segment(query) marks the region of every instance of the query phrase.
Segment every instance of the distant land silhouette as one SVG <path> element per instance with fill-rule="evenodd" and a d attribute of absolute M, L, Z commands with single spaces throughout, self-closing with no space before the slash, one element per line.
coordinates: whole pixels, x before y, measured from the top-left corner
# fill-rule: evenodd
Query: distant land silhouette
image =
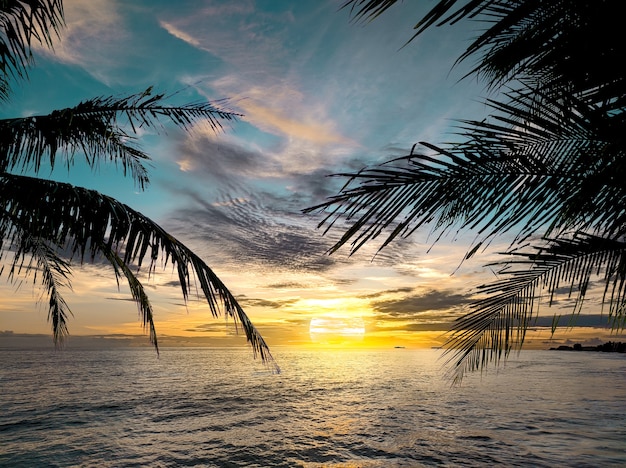
<path fill-rule="evenodd" d="M 603 344 L 595 346 L 582 346 L 581 344 L 577 343 L 572 346 L 563 345 L 556 347 L 550 348 L 550 350 L 567 351 L 584 351 L 607 352 L 611 352 L 626 353 L 626 343 L 618 342 L 608 342 Z"/>

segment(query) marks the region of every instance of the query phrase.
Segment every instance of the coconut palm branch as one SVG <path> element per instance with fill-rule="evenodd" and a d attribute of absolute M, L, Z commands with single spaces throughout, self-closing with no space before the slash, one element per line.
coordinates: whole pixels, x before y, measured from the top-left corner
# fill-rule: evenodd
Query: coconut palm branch
<path fill-rule="evenodd" d="M 428 224 L 441 233 L 466 229 L 478 231 L 477 243 L 469 248 L 470 252 L 483 243 L 512 230 L 517 230 L 516 241 L 524 240 L 547 226 L 547 236 L 575 230 L 590 230 L 599 235 L 613 237 L 626 234 L 625 193 L 623 182 L 626 172 L 620 135 L 611 133 L 607 120 L 614 119 L 579 101 L 553 102 L 547 107 L 548 98 L 544 98 L 541 114 L 536 110 L 533 95 L 513 92 L 510 104 L 488 101 L 495 113 L 491 122 L 465 121 L 461 130 L 465 142 L 441 147 L 421 142 L 432 154 L 414 153 L 356 173 L 338 174 L 349 179 L 339 194 L 304 212 L 327 211 L 319 226 L 328 229 L 343 218 L 350 225 L 331 252 L 350 242 L 351 254 L 367 243 L 382 236 L 381 249 L 396 238 L 409 236 L 417 229 Z M 599 126 L 608 129 L 603 135 L 595 131 Z"/>
<path fill-rule="evenodd" d="M 409 42 L 429 28 L 434 25 L 439 26 L 446 24 L 452 24 L 466 17 L 471 17 L 479 13 L 487 6 L 502 2 L 497 0 L 440 0 L 435 6 L 431 8 L 413 28 L 416 32 Z M 342 4 L 341 8 L 349 8 L 353 17 L 357 21 L 370 21 L 378 17 L 395 4 L 399 0 L 347 0 Z M 464 4 L 456 10 L 452 10 L 453 6 L 458 3 Z"/>
<path fill-rule="evenodd" d="M 456 380 L 461 380 L 465 372 L 481 369 L 491 362 L 508 356 L 512 350 L 521 350 L 527 330 L 537 316 L 539 305 L 545 290 L 548 305 L 552 304 L 556 289 L 567 287 L 574 303 L 571 325 L 575 324 L 575 316 L 581 312 L 584 299 L 594 275 L 598 275 L 604 283 L 603 303 L 609 303 L 607 320 L 615 330 L 626 328 L 626 242 L 583 234 L 578 234 L 569 239 L 552 239 L 534 252 L 509 251 L 505 254 L 516 257 L 493 264 L 505 267 L 500 272 L 501 278 L 492 283 L 480 286 L 477 292 L 483 296 L 471 304 L 471 311 L 457 320 L 447 343 L 446 354 L 452 354 L 448 362 L 453 364 L 452 371 Z M 552 332 L 556 327 L 558 318 L 555 314 Z"/>
<path fill-rule="evenodd" d="M 612 316 L 624 326 L 623 238 L 626 234 L 626 165 L 623 142 L 624 114 L 612 114 L 574 97 L 554 101 L 540 93 L 511 91 L 508 103 L 488 101 L 495 113 L 490 121 L 462 121 L 463 142 L 440 147 L 422 142 L 433 154 L 410 154 L 377 167 L 342 175 L 349 180 L 337 196 L 305 211 L 327 211 L 319 225 L 327 230 L 340 220 L 348 223 L 348 227 L 331 252 L 350 242 L 351 255 L 366 243 L 385 235 L 381 249 L 399 236 L 406 237 L 428 224 L 440 236 L 465 230 L 478 232 L 477 239 L 468 248 L 466 259 L 474 255 L 481 245 L 506 232 L 515 231 L 514 246 L 541 232 L 554 238 L 540 255 L 527 255 L 532 261 L 523 264 L 528 268 L 480 289 L 491 296 L 472 304 L 472 312 L 454 324 L 448 347 L 458 351 L 449 362 L 454 362 L 455 380 L 459 380 L 467 370 L 474 370 L 508 355 L 511 349 L 521 345 L 534 309 L 538 283 L 543 281 L 550 293 L 557 289 L 559 275 L 579 281 L 580 305 L 585 293 L 591 266 L 606 268 L 607 289 L 612 280 L 613 292 L 607 296 Z M 563 241 L 570 232 L 578 233 L 572 242 Z M 598 246 L 606 250 L 594 256 Z"/>
<path fill-rule="evenodd" d="M 68 335 L 67 318 L 71 312 L 61 293 L 62 288 L 70 288 L 72 261 L 108 262 L 112 266 L 117 281 L 125 277 L 151 341 L 159 352 L 152 307 L 138 275 L 145 260 L 148 277 L 154 273 L 159 259 L 164 267 L 171 264 L 177 273 L 184 300 L 188 300 L 192 286 L 206 299 L 214 317 L 223 314 L 233 318 L 237 326 L 241 325 L 255 354 L 275 366 L 267 345 L 232 294 L 201 258 L 147 217 L 112 198 L 92 190 L 24 175 L 28 174 L 38 176 L 43 168 L 54 169 L 60 156 L 69 171 L 78 157 L 82 156 L 89 167 L 95 169 L 105 161 L 121 167 L 124 175 L 130 175 L 142 190 L 149 181 L 146 164 L 149 158 L 135 143 L 139 129 L 158 133 L 167 122 L 188 131 L 198 123 L 208 124 L 215 131 L 221 130 L 223 122 L 236 120 L 239 115 L 222 108 L 227 101 L 199 102 L 182 105 L 170 105 L 166 101 L 173 96 L 156 93 L 150 88 L 143 92 L 119 97 L 101 97 L 84 101 L 76 106 L 42 115 L 0 120 L 0 259 L 12 252 L 8 277 L 13 282 L 31 275 L 42 284 L 49 298 L 49 319 L 52 325 L 55 344 Z M 62 0 L 0 0 L 0 101 L 9 98 L 10 81 L 27 78 L 27 70 L 33 64 L 32 47 L 37 43 L 51 47 L 53 38 L 64 24 Z"/>
<path fill-rule="evenodd" d="M 7 275 L 9 281 L 16 283 L 20 280 L 32 274 L 34 283 L 41 282 L 45 289 L 48 296 L 48 320 L 52 323 L 53 336 L 55 343 L 61 343 L 68 334 L 67 320 L 71 312 L 62 294 L 62 288 L 72 288 L 69 279 L 71 275 L 70 262 L 61 256 L 43 240 L 26 235 L 13 237 L 13 242 L 18 244 L 13 250 L 14 257 L 10 264 L 10 269 Z M 7 226 L 7 216 L 0 220 L 0 232 L 4 233 Z M 4 251 L 2 242 L 0 239 L 0 261 L 2 259 Z"/>
<path fill-rule="evenodd" d="M 126 279 L 131 293 L 132 298 L 138 306 L 139 313 L 142 318 L 144 331 L 148 331 L 150 341 L 154 346 L 158 354 L 158 341 L 152 306 L 142 284 L 130 267 L 120 256 L 117 251 L 107 244 L 100 244 L 96 251 L 101 254 L 109 263 L 113 267 L 118 287 L 120 287 L 120 279 L 123 275 Z"/>
<path fill-rule="evenodd" d="M 458 59 L 457 63 L 472 57 L 477 57 L 477 65 L 467 74 L 480 76 L 493 89 L 517 79 L 524 86 L 530 87 L 554 98 L 566 94 L 584 98 L 587 102 L 604 108 L 621 109 L 625 103 L 624 88 L 626 84 L 626 73 L 614 64 L 624 60 L 625 52 L 620 33 L 621 19 L 615 13 L 622 5 L 614 0 L 606 0 L 590 3 L 583 0 L 574 0 L 547 2 L 539 0 L 506 1 L 485 2 L 479 15 L 489 26 Z"/>
<path fill-rule="evenodd" d="M 222 128 L 222 121 L 233 121 L 239 115 L 218 107 L 226 101 L 211 103 L 193 103 L 175 106 L 166 104 L 167 96 L 163 94 L 155 94 L 149 88 L 143 92 L 121 97 L 103 97 L 87 100 L 74 107 L 55 111 L 47 115 L 42 115 L 0 120 L 0 171 L 6 172 L 31 170 L 38 174 L 44 162 L 54 169 L 59 151 L 63 153 L 68 170 L 73 165 L 76 153 L 82 155 L 89 166 L 94 168 L 107 159 L 122 166 L 124 176 L 128 172 L 142 190 L 149 181 L 144 162 L 150 158 L 133 143 L 137 129 L 160 131 L 164 121 L 170 120 L 176 125 L 187 130 L 196 122 L 205 122 L 216 131 Z"/>
<path fill-rule="evenodd" d="M 0 101 L 5 101 L 9 96 L 11 79 L 20 79 L 27 76 L 27 69 L 32 63 L 32 45 L 35 41 L 43 45 L 51 46 L 53 36 L 57 35 L 60 28 L 64 24 L 62 0 L 0 0 L 0 29 L 3 33 L 0 37 Z"/>
<path fill-rule="evenodd" d="M 349 180 L 337 196 L 307 211 L 324 210 L 327 214 L 320 224 L 328 229 L 340 220 L 349 223 L 344 235 L 331 251 L 350 241 L 352 254 L 365 243 L 385 234 L 381 249 L 398 236 L 407 236 L 428 223 L 440 235 L 465 229 L 478 232 L 475 242 L 469 246 L 466 258 L 472 256 L 482 244 L 505 232 L 516 232 L 512 247 L 517 259 L 503 262 L 506 267 L 523 267 L 479 290 L 488 296 L 472 304 L 472 311 L 455 324 L 449 346 L 457 350 L 451 359 L 458 377 L 508 354 L 513 347 L 520 347 L 540 296 L 540 285 L 552 294 L 561 281 L 569 282 L 579 290 L 573 313 L 579 313 L 592 270 L 604 271 L 605 292 L 614 326 L 624 327 L 624 238 L 626 234 L 626 150 L 623 137 L 626 126 L 626 75 L 622 67 L 616 67 L 626 56 L 620 33 L 620 1 L 606 0 L 591 3 L 581 0 L 545 2 L 540 0 L 440 0 L 416 25 L 414 38 L 432 26 L 450 25 L 464 18 L 481 19 L 487 26 L 455 63 L 475 57 L 476 63 L 467 75 L 477 75 L 496 91 L 509 87 L 502 99 L 486 101 L 493 113 L 487 121 L 461 121 L 461 142 L 439 146 L 421 142 L 431 153 L 409 155 L 354 174 L 343 174 Z M 395 0 L 349 0 L 344 3 L 357 21 L 374 19 L 395 4 Z M 518 254 L 516 248 L 522 241 L 540 232 L 550 240 L 535 254 Z"/>
<path fill-rule="evenodd" d="M 626 76 L 622 68 L 614 66 L 626 59 L 621 32 L 621 16 L 617 13 L 621 7 L 619 0 L 604 0 L 593 2 L 582 0 L 562 0 L 547 2 L 540 0 L 441 0 L 424 15 L 414 28 L 415 32 L 407 44 L 430 27 L 456 23 L 464 18 L 474 19 L 486 25 L 484 32 L 478 36 L 458 59 L 457 64 L 474 56 L 477 62 L 467 75 L 479 75 L 492 89 L 517 79 L 546 94 L 566 92 L 586 97 L 587 101 L 611 106 L 615 109 L 623 108 L 626 100 L 623 90 L 626 83 Z M 357 21 L 371 21 L 396 4 L 397 0 L 348 0 L 341 7 L 350 9 L 353 18 Z"/>
<path fill-rule="evenodd" d="M 65 250 L 71 258 L 93 261 L 103 256 L 113 267 L 117 278 L 124 276 L 128 281 L 134 299 L 138 304 L 144 323 L 150 330 L 152 342 L 156 346 L 156 337 L 150 304 L 142 286 L 130 269 L 131 264 L 139 271 L 143 266 L 144 261 L 148 259 L 147 274 L 154 274 L 159 258 L 165 267 L 170 263 L 176 270 L 184 298 L 188 299 L 193 285 L 198 285 L 214 316 L 225 314 L 241 325 L 255 353 L 267 362 L 273 362 L 267 345 L 232 294 L 215 274 L 197 255 L 151 220 L 128 206 L 98 192 L 58 182 L 5 173 L 0 176 L 0 202 L 2 209 L 0 216 L 0 234 L 5 243 L 2 247 L 16 251 L 12 268 L 25 267 L 24 259 L 31 255 L 37 256 L 32 243 L 22 242 L 24 238 L 37 239 L 37 244 L 47 245 L 53 251 Z M 54 330 L 56 336 L 62 336 L 66 330 L 62 327 Z M 52 323 L 64 324 L 65 320 L 60 317 Z M 51 302 L 55 292 L 44 282 L 51 295 Z M 51 317 L 56 313 L 51 305 Z"/>
<path fill-rule="evenodd" d="M 458 60 L 478 56 L 477 64 L 469 74 L 483 75 L 493 88 L 516 79 L 515 89 L 504 95 L 509 102 L 489 100 L 488 104 L 497 114 L 491 122 L 462 122 L 465 142 L 442 147 L 421 142 L 436 155 L 413 154 L 348 176 L 351 181 L 338 196 L 316 208 L 335 206 L 323 223 L 330 227 L 337 218 L 345 215 L 351 225 L 333 250 L 352 239 L 352 252 L 386 231 L 390 232 L 382 247 L 399 235 L 409 235 L 424 224 L 432 221 L 436 229 L 469 228 L 479 229 L 479 244 L 495 234 L 519 228 L 518 239 L 526 238 L 547 222 L 548 234 L 557 235 L 556 230 L 590 229 L 601 235 L 614 235 L 623 229 L 624 215 L 612 203 L 624 200 L 619 178 L 624 176 L 622 132 L 624 127 L 625 73 L 613 64 L 624 60 L 623 41 L 611 41 L 618 28 L 605 32 L 606 21 L 617 21 L 615 1 L 602 1 L 591 5 L 583 1 L 543 2 L 539 0 L 500 1 L 496 0 L 441 0 L 416 25 L 417 35 L 433 25 L 451 24 L 465 17 L 480 18 L 490 25 Z M 395 4 L 394 0 L 351 0 L 344 3 L 357 20 L 373 19 Z M 355 180 L 362 185 L 353 189 Z"/>

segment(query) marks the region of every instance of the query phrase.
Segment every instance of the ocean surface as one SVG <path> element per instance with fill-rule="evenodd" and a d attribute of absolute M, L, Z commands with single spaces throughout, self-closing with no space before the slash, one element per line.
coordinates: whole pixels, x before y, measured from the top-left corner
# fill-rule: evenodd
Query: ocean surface
<path fill-rule="evenodd" d="M 0 350 L 0 466 L 15 467 L 165 467 L 188 466 L 227 467 L 403 467 L 460 466 L 599 467 L 626 466 L 626 355 L 588 352 L 527 351 L 485 374 L 470 374 L 459 388 L 444 379 L 439 351 L 405 349 L 333 351 L 273 349 L 283 373 L 271 374 L 244 349 L 164 348 L 159 359 L 152 350 L 131 348 L 102 350 Z"/>

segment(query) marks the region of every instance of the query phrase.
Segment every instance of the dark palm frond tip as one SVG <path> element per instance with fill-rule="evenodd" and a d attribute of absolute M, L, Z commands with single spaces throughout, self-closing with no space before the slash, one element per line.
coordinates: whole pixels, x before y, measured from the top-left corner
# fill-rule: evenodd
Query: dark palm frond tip
<path fill-rule="evenodd" d="M 512 351 L 521 349 L 527 330 L 538 316 L 543 291 L 548 292 L 547 305 L 552 305 L 555 293 L 559 288 L 567 287 L 569 297 L 574 299 L 571 325 L 575 325 L 575 317 L 580 313 L 593 276 L 598 276 L 604 284 L 603 304 L 609 304 L 607 322 L 614 331 L 626 328 L 626 242 L 622 239 L 609 239 L 582 233 L 578 233 L 568 239 L 546 239 L 546 245 L 536 248 L 534 252 L 509 251 L 507 260 L 492 264 L 502 267 L 500 280 L 477 288 L 482 297 L 472 303 L 470 312 L 457 320 L 445 345 L 455 380 L 459 382 L 467 371 L 482 370 L 491 362 L 498 362 Z M 553 320 L 552 333 L 557 327 Z"/>
<path fill-rule="evenodd" d="M 69 330 L 67 324 L 69 315 L 72 315 L 69 307 L 61 293 L 61 288 L 72 288 L 68 277 L 72 274 L 69 268 L 69 264 L 46 245 L 38 242 L 36 248 L 30 251 L 36 259 L 37 258 L 38 266 L 42 271 L 43 278 L 42 281 L 48 291 L 49 297 L 48 303 L 49 307 L 48 319 L 52 323 L 53 335 L 53 339 L 56 345 L 61 345 L 69 334 Z"/>
<path fill-rule="evenodd" d="M 259 355 L 265 363 L 279 370 L 270 353 L 268 346 L 231 293 L 205 262 L 179 241 L 165 231 L 157 224 L 128 206 L 98 192 L 57 182 L 11 174 L 0 174 L 0 234 L 7 247 L 16 249 L 16 259 L 22 259 L 16 265 L 22 266 L 25 257 L 33 253 L 29 244 L 24 244 L 20 239 L 31 238 L 69 252 L 80 261 L 102 255 L 112 264 L 119 284 L 119 278 L 123 276 L 127 279 L 133 298 L 138 305 L 144 326 L 149 330 L 152 343 L 156 349 L 157 343 L 151 306 L 143 287 L 129 267 L 134 264 L 139 272 L 145 260 L 150 261 L 147 267 L 148 275 L 155 273 L 158 260 L 162 259 L 163 268 L 170 264 L 176 269 L 183 296 L 187 301 L 193 285 L 197 283 L 214 316 L 226 315 L 242 326 L 255 355 Z"/>
<path fill-rule="evenodd" d="M 372 21 L 396 3 L 399 0 L 347 0 L 341 5 L 340 9 L 350 8 L 350 13 L 355 21 Z"/>
<path fill-rule="evenodd" d="M 113 267 L 117 283 L 119 288 L 119 280 L 123 275 L 126 279 L 133 299 L 137 305 L 139 313 L 142 319 L 144 331 L 148 330 L 150 343 L 153 345 L 158 355 L 159 352 L 158 342 L 152 306 L 142 284 L 135 275 L 130 268 L 110 245 L 106 244 L 100 244 L 98 250 L 107 260 Z"/>
<path fill-rule="evenodd" d="M 429 10 L 414 26 L 415 33 L 407 42 L 407 44 L 413 40 L 427 29 L 434 25 L 439 26 L 446 24 L 453 24 L 466 17 L 473 17 L 489 5 L 493 3 L 500 3 L 496 0 L 440 0 L 436 5 Z M 342 4 L 341 9 L 350 7 L 350 12 L 353 18 L 357 21 L 372 21 L 398 2 L 398 0 L 347 0 Z M 460 2 L 465 3 L 457 9 L 450 12 L 454 5 Z"/>
<path fill-rule="evenodd" d="M 150 182 L 144 162 L 149 160 L 149 156 L 132 144 L 138 128 L 160 130 L 167 120 L 188 131 L 194 123 L 205 122 L 216 132 L 222 128 L 222 121 L 232 121 L 238 118 L 239 114 L 226 110 L 227 100 L 203 103 L 192 103 L 178 106 L 167 104 L 168 95 L 154 92 L 149 88 L 143 92 L 120 97 L 104 97 L 83 101 L 74 107 L 56 111 L 51 114 L 0 120 L 0 154 L 4 155 L 0 162 L 0 171 L 7 172 L 18 170 L 39 172 L 45 159 L 53 169 L 60 150 L 66 157 L 65 163 L 69 171 L 77 152 L 83 154 L 88 165 L 95 169 L 106 158 L 122 167 L 125 176 L 129 172 L 141 190 Z"/>
<path fill-rule="evenodd" d="M 508 174 L 503 174 L 504 162 L 493 161 L 492 165 L 479 165 L 474 159 L 461 157 L 439 148 L 440 158 L 419 154 L 413 154 L 377 167 L 366 169 L 354 174 L 349 174 L 350 182 L 358 182 L 357 186 L 348 185 L 340 193 L 323 203 L 304 210 L 310 212 L 327 210 L 327 215 L 319 222 L 319 227 L 326 226 L 327 231 L 343 218 L 349 225 L 342 237 L 331 249 L 331 254 L 350 241 L 350 254 L 355 253 L 366 243 L 386 234 L 379 251 L 398 237 L 407 237 L 423 226 L 429 224 L 434 225 L 434 232 L 447 232 L 455 225 L 460 229 L 477 229 L 484 234 L 484 238 L 476 240 L 478 245 L 500 233 L 505 232 L 522 222 L 540 200 L 543 193 L 537 193 L 534 206 L 528 201 L 516 203 L 514 197 L 515 189 L 525 182 L 530 184 L 528 173 L 519 169 L 515 172 L 515 161 L 511 161 Z M 533 224 L 528 224 L 527 229 L 531 234 L 537 226 Z M 541 200 L 542 206 L 553 200 Z M 437 148 L 432 145 L 423 144 L 430 148 Z M 494 206 L 504 208 L 497 211 Z M 491 226 L 497 226 L 491 230 L 486 230 Z"/>
<path fill-rule="evenodd" d="M 0 100 L 6 100 L 9 94 L 10 80 L 27 76 L 27 70 L 32 62 L 32 46 L 34 41 L 51 48 L 53 36 L 57 35 L 64 22 L 62 0 L 0 0 Z"/>
<path fill-rule="evenodd" d="M 603 106 L 611 105 L 622 111 L 625 104 L 623 90 L 626 83 L 626 75 L 623 68 L 614 65 L 623 62 L 625 57 L 624 42 L 621 37 L 622 19 L 616 12 L 621 10 L 621 0 L 600 0 L 593 2 L 585 0 L 552 1 L 532 0 L 442 0 L 424 14 L 414 27 L 415 32 L 405 45 L 431 27 L 455 23 L 464 18 L 477 18 L 489 25 L 455 62 L 455 64 L 482 53 L 476 64 L 465 76 L 475 75 L 483 77 L 492 90 L 507 82 L 518 80 L 549 93 L 561 94 L 564 89 L 573 94 L 584 95 L 587 100 Z M 349 8 L 352 18 L 357 21 L 371 21 L 396 4 L 398 0 L 346 0 L 340 8 Z M 597 24 L 602 24 L 602 32 L 598 35 Z"/>
<path fill-rule="evenodd" d="M 62 289 L 71 289 L 71 284 L 69 278 L 71 274 L 70 263 L 56 253 L 54 249 L 46 242 L 41 239 L 31 237 L 26 234 L 15 240 L 20 243 L 14 250 L 7 279 L 15 284 L 19 278 L 33 274 L 33 284 L 42 283 L 48 298 L 48 321 L 52 324 L 53 340 L 56 346 L 61 346 L 69 333 L 67 324 L 71 311 L 62 294 Z M 1 250 L 0 257 L 1 261 L 4 253 L 3 245 L 0 245 Z M 2 223 L 2 229 L 5 221 L 3 218 Z"/>
<path fill-rule="evenodd" d="M 142 92 L 121 97 L 101 97 L 86 101 L 79 106 L 81 113 L 90 114 L 106 117 L 111 121 L 116 121 L 117 116 L 123 115 L 134 132 L 139 128 L 150 128 L 154 129 L 162 126 L 162 119 L 167 118 L 177 126 L 187 130 L 195 123 L 205 119 L 212 129 L 217 130 L 222 129 L 221 121 L 233 121 L 242 115 L 224 108 L 228 105 L 229 100 L 225 99 L 209 102 L 197 102 L 181 105 L 166 105 L 165 102 L 173 96 L 162 93 L 155 93 L 151 86 Z"/>

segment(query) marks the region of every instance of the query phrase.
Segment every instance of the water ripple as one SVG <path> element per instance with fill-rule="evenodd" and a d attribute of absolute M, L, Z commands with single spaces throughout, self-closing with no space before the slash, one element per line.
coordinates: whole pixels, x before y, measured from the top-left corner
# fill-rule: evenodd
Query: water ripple
<path fill-rule="evenodd" d="M 480 467 L 493 465 L 547 467 L 564 466 L 622 466 L 626 465 L 626 379 L 623 360 L 594 353 L 577 357 L 571 366 L 560 358 L 551 363 L 554 353 L 526 352 L 495 376 L 470 377 L 462 388 L 451 388 L 441 375 L 435 351 L 343 351 L 339 360 L 336 353 L 287 350 L 276 352 L 284 371 L 277 376 L 240 363 L 248 361 L 247 350 L 166 349 L 158 360 L 151 351 L 134 349 L 80 352 L 4 351 L 0 356 L 0 466 L 128 466 L 175 467 L 179 466 L 338 467 L 348 468 L 446 466 Z"/>

